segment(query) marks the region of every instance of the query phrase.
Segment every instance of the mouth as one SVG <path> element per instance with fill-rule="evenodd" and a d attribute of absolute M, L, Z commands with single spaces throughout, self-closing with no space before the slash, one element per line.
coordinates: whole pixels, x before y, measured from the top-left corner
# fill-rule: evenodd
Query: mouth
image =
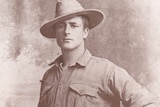
<path fill-rule="evenodd" d="M 65 38 L 62 40 L 67 41 L 71 41 L 73 40 L 69 38 Z"/>

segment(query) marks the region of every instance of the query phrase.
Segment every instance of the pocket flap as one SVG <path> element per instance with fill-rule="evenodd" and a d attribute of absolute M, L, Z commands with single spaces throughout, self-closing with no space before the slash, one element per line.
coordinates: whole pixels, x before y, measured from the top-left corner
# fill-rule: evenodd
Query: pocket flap
<path fill-rule="evenodd" d="M 83 95 L 88 95 L 94 97 L 97 95 L 97 89 L 87 85 L 79 83 L 71 83 L 70 86 L 70 88 L 78 93 L 78 94 Z"/>

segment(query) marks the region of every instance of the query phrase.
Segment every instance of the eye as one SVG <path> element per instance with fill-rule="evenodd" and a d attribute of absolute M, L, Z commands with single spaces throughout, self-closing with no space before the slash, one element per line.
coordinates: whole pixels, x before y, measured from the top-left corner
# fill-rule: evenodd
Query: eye
<path fill-rule="evenodd" d="M 79 27 L 77 24 L 71 24 L 71 27 L 74 28 Z"/>
<path fill-rule="evenodd" d="M 55 25 L 56 30 L 57 29 L 61 29 L 65 27 L 65 25 L 63 23 L 59 23 Z"/>

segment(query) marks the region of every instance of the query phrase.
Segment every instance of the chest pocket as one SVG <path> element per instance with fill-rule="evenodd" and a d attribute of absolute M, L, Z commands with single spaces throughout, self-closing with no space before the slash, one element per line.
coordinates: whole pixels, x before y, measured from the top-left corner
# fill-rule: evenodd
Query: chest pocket
<path fill-rule="evenodd" d="M 76 92 L 80 95 L 83 96 L 83 95 L 87 95 L 92 97 L 96 97 L 97 95 L 97 90 L 99 90 L 95 87 L 89 86 L 85 84 L 79 83 L 72 83 L 71 85 L 70 83 L 70 88 Z"/>
<path fill-rule="evenodd" d="M 101 100 L 98 94 L 98 87 L 95 86 L 90 84 L 89 86 L 89 84 L 77 83 L 71 83 L 69 87 L 70 87 L 71 91 L 70 89 L 70 96 L 72 92 L 73 94 L 74 92 L 75 97 L 70 99 L 74 100 L 72 99 L 74 99 L 75 103 L 75 107 L 99 107 L 97 106 L 101 107 L 98 105 L 101 105 Z"/>

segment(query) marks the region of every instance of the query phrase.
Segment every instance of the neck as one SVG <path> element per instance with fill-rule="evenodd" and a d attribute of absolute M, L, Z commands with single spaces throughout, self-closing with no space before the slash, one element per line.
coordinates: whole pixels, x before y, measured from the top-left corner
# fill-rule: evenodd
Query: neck
<path fill-rule="evenodd" d="M 62 50 L 63 61 L 63 65 L 64 67 L 74 63 L 82 56 L 85 51 L 85 47 L 79 47 L 79 48 L 72 50 L 67 51 L 69 50 Z"/>

